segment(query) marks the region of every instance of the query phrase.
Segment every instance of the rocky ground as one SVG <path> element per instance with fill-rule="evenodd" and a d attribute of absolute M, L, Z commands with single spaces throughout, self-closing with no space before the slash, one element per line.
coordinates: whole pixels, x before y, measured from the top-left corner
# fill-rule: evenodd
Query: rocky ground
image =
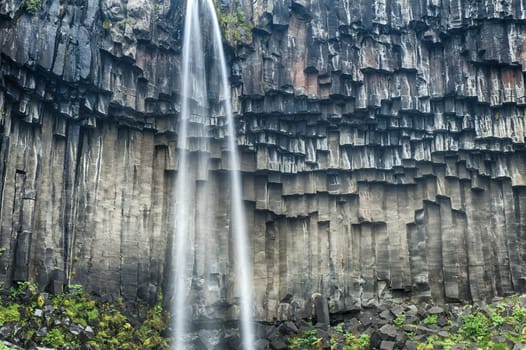
<path fill-rule="evenodd" d="M 150 349 L 169 349 L 166 334 L 168 315 L 162 308 L 162 295 L 158 296 L 157 302 L 154 306 L 138 303 L 128 303 L 121 299 L 110 301 L 83 293 L 81 286 L 71 286 L 63 293 L 53 295 L 38 291 L 33 284 L 25 282 L 6 290 L 0 290 L 0 340 L 0 350 L 9 349 L 88 349 L 114 350 L 121 349 L 135 350 Z"/>
<path fill-rule="evenodd" d="M 311 320 L 291 320 L 267 324 L 258 324 L 255 350 L 271 349 L 275 350 L 294 349 L 316 350 L 320 349 L 341 350 L 359 350 L 366 349 L 389 350 L 475 349 L 516 350 L 526 348 L 526 296 L 514 296 L 506 298 L 495 298 L 492 303 L 481 305 L 434 305 L 425 303 L 417 304 L 395 304 L 366 309 L 345 315 L 332 315 L 330 326 Z M 193 335 L 194 349 L 236 349 L 239 343 L 238 334 L 231 331 L 201 330 Z"/>
<path fill-rule="evenodd" d="M 441 349 L 511 349 L 516 350 L 526 348 L 526 296 L 515 296 L 506 298 L 495 298 L 492 303 L 484 305 L 459 305 L 403 304 L 385 305 L 377 308 L 365 309 L 350 315 L 343 315 L 342 322 L 328 326 L 321 324 L 314 325 L 306 320 L 295 321 L 287 321 L 259 328 L 261 338 L 257 342 L 256 349 L 323 349 L 348 350 L 371 349 L 387 350 L 402 349 L 414 350 Z"/>
<path fill-rule="evenodd" d="M 316 312 L 317 318 L 277 321 L 272 324 L 257 324 L 254 350 L 312 349 L 349 350 L 376 349 L 381 350 L 481 349 L 514 350 L 526 348 L 526 295 L 495 299 L 489 304 L 460 305 L 407 304 L 400 303 L 367 308 L 352 313 L 330 315 L 330 324 L 325 323 L 329 318 L 328 313 Z M 169 349 L 168 314 L 162 308 L 162 298 L 153 306 L 125 303 L 122 299 L 110 302 L 82 293 L 80 286 L 71 288 L 63 294 L 55 295 L 40 292 L 30 283 L 22 283 L 16 288 L 1 291 L 0 320 L 0 350 L 13 349 Z M 188 338 L 187 350 L 217 350 L 240 349 L 240 338 L 238 329 L 225 325 L 221 328 L 209 327 L 194 331 Z"/>

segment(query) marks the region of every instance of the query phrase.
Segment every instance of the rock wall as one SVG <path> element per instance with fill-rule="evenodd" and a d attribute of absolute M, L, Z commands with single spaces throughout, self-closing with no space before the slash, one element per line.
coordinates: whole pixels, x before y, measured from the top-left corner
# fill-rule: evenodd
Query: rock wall
<path fill-rule="evenodd" d="M 243 13 L 252 30 L 251 35 L 241 30 L 230 50 L 234 102 L 238 123 L 238 143 L 242 152 L 244 194 L 250 234 L 256 296 L 253 306 L 258 319 L 301 315 L 313 293 L 327 295 L 332 312 L 342 312 L 395 298 L 423 298 L 435 301 L 482 300 L 523 290 L 526 276 L 526 168 L 525 133 L 526 1 L 380 0 L 241 0 L 219 3 L 223 13 Z M 0 245 L 5 251 L 0 258 L 1 278 L 5 281 L 32 279 L 44 286 L 68 279 L 100 294 L 151 298 L 166 280 L 170 258 L 171 192 L 177 165 L 175 153 L 181 11 L 179 2 L 141 0 L 86 2 L 47 0 L 31 15 L 20 0 L 8 0 L 0 4 L 0 101 L 2 141 L 0 152 L 2 181 Z M 193 158 L 198 165 L 201 153 L 211 154 L 209 175 L 195 171 L 197 193 L 204 182 L 211 183 L 218 224 L 206 239 L 210 245 L 194 244 L 194 301 L 196 317 L 235 317 L 236 289 L 225 199 L 224 122 L 219 108 L 205 121 L 214 136 L 209 149 L 196 148 Z M 218 94 L 211 80 L 211 99 Z"/>
<path fill-rule="evenodd" d="M 105 296 L 153 299 L 164 278 L 169 232 L 170 195 L 174 174 L 175 126 L 178 67 L 178 31 L 180 21 L 178 4 L 132 1 L 122 4 L 118 1 L 43 1 L 34 13 L 29 13 L 24 2 L 13 0 L 0 3 L 0 71 L 1 167 L 0 246 L 4 251 L 0 259 L 0 278 L 6 282 L 30 279 L 49 289 L 64 282 L 83 284 L 88 290 Z"/>
<path fill-rule="evenodd" d="M 253 10 L 255 36 L 251 48 L 238 51 L 243 85 L 240 91 L 242 126 L 240 141 L 245 151 L 246 199 L 255 203 L 254 226 L 256 281 L 260 305 L 266 306 L 269 318 L 285 294 L 299 296 L 298 305 L 312 292 L 320 291 L 331 299 L 332 311 L 347 310 L 381 300 L 409 296 L 430 298 L 435 301 L 478 300 L 519 290 L 524 283 L 525 131 L 525 3 L 521 1 L 498 2 L 440 1 L 360 1 L 260 1 Z"/>

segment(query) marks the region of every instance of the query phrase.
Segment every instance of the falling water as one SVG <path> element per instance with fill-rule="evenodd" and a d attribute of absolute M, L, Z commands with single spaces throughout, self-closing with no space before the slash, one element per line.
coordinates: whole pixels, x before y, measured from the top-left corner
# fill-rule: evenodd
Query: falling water
<path fill-rule="evenodd" d="M 193 1 L 188 1 L 186 12 L 184 34 L 183 58 L 181 96 L 181 120 L 179 125 L 178 142 L 178 173 L 176 183 L 176 192 L 174 197 L 177 198 L 175 209 L 175 246 L 172 246 L 172 255 L 175 291 L 174 303 L 172 312 L 175 316 L 173 341 L 175 350 L 184 349 L 184 341 L 183 337 L 187 332 L 189 313 L 187 307 L 188 291 L 191 284 L 191 273 L 187 267 L 190 259 L 188 252 L 189 241 L 191 240 L 190 220 L 189 215 L 191 197 L 190 182 L 188 175 L 188 127 L 190 112 L 190 103 L 205 86 L 205 82 L 200 79 L 195 79 L 191 70 L 191 58 L 195 58 L 201 55 L 194 52 L 203 49 L 195 46 L 186 44 L 190 42 L 190 35 L 193 31 L 195 35 L 200 37 L 200 28 L 196 19 L 198 15 L 197 4 Z M 203 86 L 194 87 L 190 83 L 199 83 Z M 196 45 L 201 45 L 199 40 Z"/>
<path fill-rule="evenodd" d="M 181 118 L 178 136 L 178 174 L 176 182 L 175 245 L 173 252 L 173 265 L 175 288 L 175 301 L 172 312 L 175 316 L 173 340 L 175 350 L 185 349 L 183 338 L 186 333 L 190 317 L 188 309 L 189 302 L 188 297 L 192 275 L 189 249 L 196 233 L 192 233 L 192 209 L 189 204 L 193 202 L 196 207 L 202 206 L 193 199 L 191 182 L 195 180 L 188 177 L 189 164 L 188 155 L 188 125 L 191 112 L 190 101 L 200 106 L 206 106 L 206 78 L 204 74 L 204 53 L 202 47 L 202 41 L 199 8 L 200 2 L 205 6 L 211 20 L 214 55 L 220 62 L 221 87 L 227 122 L 231 196 L 231 226 L 233 237 L 237 278 L 239 284 L 241 329 L 243 348 L 249 350 L 253 348 L 254 340 L 254 331 L 251 319 L 251 309 L 252 293 L 250 281 L 251 275 L 248 250 L 247 233 L 242 197 L 239 155 L 237 151 L 236 132 L 232 109 L 230 87 L 220 28 L 218 22 L 213 0 L 188 0 L 186 7 L 183 46 L 183 71 L 181 89 Z M 211 68 L 211 72 L 218 71 Z"/>
<path fill-rule="evenodd" d="M 254 331 L 251 319 L 251 312 L 252 292 L 250 280 L 252 275 L 249 260 L 246 223 L 242 197 L 239 156 L 237 149 L 235 126 L 232 109 L 230 87 L 228 79 L 226 60 L 223 49 L 221 33 L 214 7 L 213 0 L 206 0 L 206 4 L 212 20 L 213 27 L 215 48 L 220 61 L 222 84 L 225 100 L 225 107 L 227 119 L 228 131 L 228 147 L 230 156 L 232 203 L 232 211 L 231 216 L 233 231 L 233 236 L 235 243 L 236 265 L 239 278 L 241 302 L 241 325 L 243 345 L 244 349 L 248 350 L 252 348 L 254 343 Z"/>

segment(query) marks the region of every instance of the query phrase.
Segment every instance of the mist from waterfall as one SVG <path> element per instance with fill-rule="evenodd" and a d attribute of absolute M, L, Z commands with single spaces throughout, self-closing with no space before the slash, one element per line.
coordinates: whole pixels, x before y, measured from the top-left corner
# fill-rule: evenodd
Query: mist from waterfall
<path fill-rule="evenodd" d="M 228 169 L 230 176 L 230 194 L 231 202 L 230 225 L 234 247 L 234 262 L 237 278 L 232 278 L 239 284 L 241 333 L 241 337 L 244 350 L 254 349 L 254 329 L 252 321 L 252 305 L 251 268 L 245 214 L 243 205 L 239 155 L 237 150 L 236 129 L 232 110 L 230 85 L 220 29 L 213 0 L 188 0 L 186 6 L 186 11 L 183 42 L 183 56 L 181 88 L 181 114 L 178 132 L 177 152 L 178 156 L 178 169 L 174 195 L 175 201 L 175 241 L 172 247 L 172 267 L 174 286 L 174 301 L 171 312 L 174 317 L 172 338 L 174 350 L 181 350 L 185 348 L 184 343 L 192 317 L 189 291 L 192 283 L 192 259 L 196 250 L 194 244 L 200 244 L 196 240 L 199 236 L 206 241 L 206 235 L 216 231 L 207 226 L 209 217 L 202 213 L 209 203 L 200 203 L 207 199 L 207 195 L 195 196 L 195 179 L 189 176 L 190 163 L 189 125 L 191 121 L 193 106 L 197 106 L 202 110 L 208 110 L 206 66 L 204 58 L 202 28 L 201 20 L 208 20 L 207 27 L 211 26 L 214 58 L 219 61 L 219 69 L 208 69 L 209 73 L 219 71 L 221 83 L 221 100 L 226 118 L 227 130 Z M 204 6 L 204 11 L 209 15 L 200 14 L 200 5 Z M 196 216 L 204 218 L 205 224 L 200 220 Z M 196 232 L 204 229 L 208 232 Z M 200 136 L 208 138 L 208 134 Z"/>

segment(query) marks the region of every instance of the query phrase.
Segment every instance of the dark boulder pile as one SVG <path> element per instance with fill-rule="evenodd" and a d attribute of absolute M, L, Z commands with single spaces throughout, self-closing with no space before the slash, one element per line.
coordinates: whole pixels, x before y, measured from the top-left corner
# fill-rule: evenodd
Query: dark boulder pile
<path fill-rule="evenodd" d="M 311 320 L 281 321 L 271 325 L 260 325 L 258 332 L 259 338 L 256 343 L 256 349 L 272 349 L 276 350 L 289 349 L 316 349 L 349 350 L 372 349 L 385 350 L 406 349 L 410 350 L 455 349 L 501 349 L 518 350 L 526 347 L 526 296 L 516 296 L 505 298 L 495 298 L 490 304 L 458 305 L 453 304 L 435 305 L 425 303 L 417 304 L 393 304 L 370 308 L 343 315 L 331 315 L 331 326 Z"/>

